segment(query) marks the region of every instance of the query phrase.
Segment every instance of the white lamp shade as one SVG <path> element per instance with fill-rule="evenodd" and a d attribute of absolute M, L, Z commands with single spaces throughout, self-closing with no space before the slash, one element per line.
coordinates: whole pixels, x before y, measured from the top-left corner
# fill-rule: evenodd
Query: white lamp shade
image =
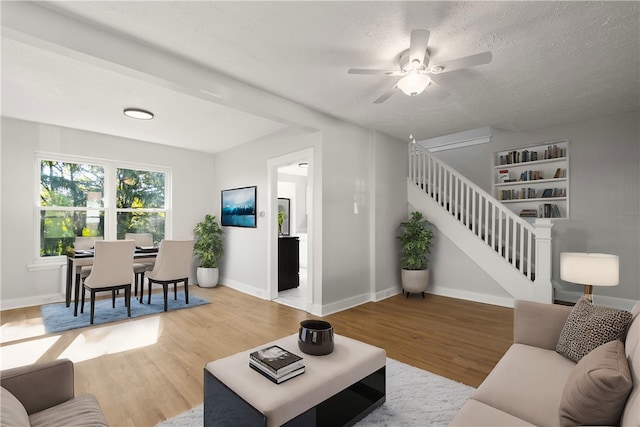
<path fill-rule="evenodd" d="M 595 253 L 564 252 L 560 254 L 560 275 L 562 280 L 579 284 L 586 284 L 596 286 L 616 286 L 619 282 L 619 257 L 615 255 Z"/>
<path fill-rule="evenodd" d="M 417 95 L 424 91 L 431 81 L 430 77 L 428 75 L 420 73 L 418 70 L 415 70 L 410 72 L 399 81 L 396 86 L 403 91 L 406 95 L 413 96 Z"/>

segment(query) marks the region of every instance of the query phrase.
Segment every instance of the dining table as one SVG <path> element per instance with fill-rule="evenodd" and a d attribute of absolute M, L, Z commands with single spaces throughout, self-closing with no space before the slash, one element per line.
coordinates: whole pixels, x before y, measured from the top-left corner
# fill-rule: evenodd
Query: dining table
<path fill-rule="evenodd" d="M 81 271 L 83 266 L 89 266 L 93 265 L 94 255 L 94 249 L 80 250 L 71 249 L 67 251 L 67 270 L 65 299 L 67 308 L 70 306 L 72 299 L 72 290 L 74 294 L 74 316 L 77 316 L 78 304 L 80 293 Z M 154 261 L 158 253 L 158 247 L 136 247 L 134 254 L 133 260 L 137 262 Z"/>

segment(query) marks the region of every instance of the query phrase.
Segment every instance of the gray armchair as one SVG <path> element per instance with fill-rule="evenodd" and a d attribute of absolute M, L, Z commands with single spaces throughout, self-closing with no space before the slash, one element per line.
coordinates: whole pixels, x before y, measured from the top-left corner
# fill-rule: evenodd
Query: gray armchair
<path fill-rule="evenodd" d="M 5 370 L 0 373 L 1 396 L 0 401 L 3 427 L 23 426 L 45 426 L 49 427 L 64 426 L 109 426 L 95 396 L 86 393 L 75 397 L 74 386 L 74 365 L 68 358 L 51 362 L 29 365 Z"/>

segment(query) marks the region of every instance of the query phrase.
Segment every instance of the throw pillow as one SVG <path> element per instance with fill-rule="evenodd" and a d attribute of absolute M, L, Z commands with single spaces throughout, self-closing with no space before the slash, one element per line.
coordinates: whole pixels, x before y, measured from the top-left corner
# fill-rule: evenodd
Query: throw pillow
<path fill-rule="evenodd" d="M 595 306 L 583 296 L 573 308 L 568 317 L 562 330 L 556 347 L 556 351 L 575 362 L 579 362 L 581 358 L 600 345 L 617 339 L 624 340 L 627 328 L 632 319 L 632 315 L 627 311 L 604 307 Z"/>
<path fill-rule="evenodd" d="M 632 379 L 625 354 L 624 345 L 619 339 L 599 346 L 580 360 L 570 374 L 562 394 L 559 413 L 561 426 L 608 425 L 617 425 L 618 423 L 628 395 L 632 387 Z"/>

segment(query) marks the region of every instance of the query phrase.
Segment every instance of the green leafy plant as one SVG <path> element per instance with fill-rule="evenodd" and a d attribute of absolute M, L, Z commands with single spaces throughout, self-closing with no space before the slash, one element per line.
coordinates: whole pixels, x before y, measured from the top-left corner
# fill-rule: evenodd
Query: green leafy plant
<path fill-rule="evenodd" d="M 279 210 L 278 213 L 278 234 L 282 234 L 282 227 L 284 220 L 286 217 L 286 215 L 284 211 L 283 210 Z"/>
<path fill-rule="evenodd" d="M 430 224 L 423 216 L 421 212 L 414 211 L 408 221 L 401 223 L 401 234 L 397 237 L 401 244 L 401 256 L 400 261 L 402 269 L 413 270 L 424 270 L 428 268 L 428 257 L 435 236 L 433 232 L 430 228 Z"/>
<path fill-rule="evenodd" d="M 203 220 L 197 224 L 194 229 L 194 233 L 196 237 L 193 252 L 195 256 L 199 257 L 200 261 L 200 266 L 204 268 L 217 268 L 224 253 L 223 242 L 222 238 L 223 232 L 214 215 L 206 214 Z"/>

